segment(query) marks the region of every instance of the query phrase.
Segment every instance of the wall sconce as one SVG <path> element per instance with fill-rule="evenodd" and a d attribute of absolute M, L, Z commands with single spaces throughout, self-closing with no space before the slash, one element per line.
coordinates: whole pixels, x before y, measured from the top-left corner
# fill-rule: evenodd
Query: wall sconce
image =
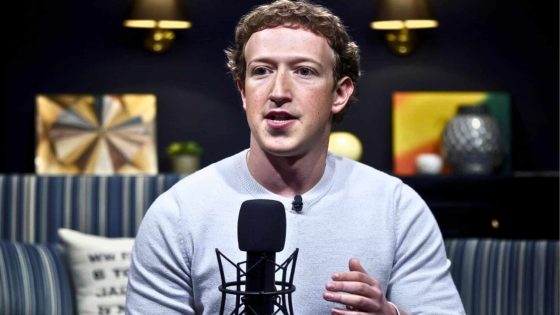
<path fill-rule="evenodd" d="M 144 41 L 144 46 L 149 50 L 156 53 L 162 53 L 168 50 L 172 43 L 175 37 L 174 30 L 181 29 L 189 29 L 192 25 L 186 16 L 186 10 L 184 4 L 184 0 L 132 0 L 129 18 L 124 21 L 124 26 L 131 28 L 142 28 L 149 29 L 146 37 Z"/>
<path fill-rule="evenodd" d="M 377 16 L 370 25 L 373 30 L 386 30 L 386 39 L 389 47 L 392 52 L 398 55 L 407 55 L 411 53 L 416 40 L 413 29 L 434 28 L 438 26 L 438 22 L 431 17 L 431 9 L 428 0 L 378 0 Z"/>

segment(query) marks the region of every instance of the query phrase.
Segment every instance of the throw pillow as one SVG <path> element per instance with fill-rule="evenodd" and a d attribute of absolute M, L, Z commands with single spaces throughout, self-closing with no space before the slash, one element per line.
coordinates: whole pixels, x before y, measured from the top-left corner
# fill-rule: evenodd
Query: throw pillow
<path fill-rule="evenodd" d="M 66 256 L 71 273 L 76 293 L 77 306 L 79 315 L 90 314 L 124 314 L 124 309 L 126 294 L 127 278 L 130 262 L 130 256 L 134 238 L 110 238 L 88 234 L 68 229 L 62 228 L 57 231 L 61 241 L 65 248 Z"/>

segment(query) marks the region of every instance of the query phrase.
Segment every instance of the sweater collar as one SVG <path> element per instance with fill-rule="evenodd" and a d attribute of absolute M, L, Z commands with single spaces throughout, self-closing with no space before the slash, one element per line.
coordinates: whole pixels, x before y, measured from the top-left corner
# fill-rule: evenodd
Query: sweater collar
<path fill-rule="evenodd" d="M 287 210 L 291 209 L 293 198 L 285 197 L 271 192 L 256 181 L 250 173 L 246 160 L 246 156 L 249 149 L 245 149 L 234 156 L 237 173 L 241 186 L 255 199 L 272 199 L 282 202 Z M 332 186 L 336 168 L 335 157 L 329 152 L 327 156 L 325 171 L 317 184 L 308 191 L 301 195 L 303 200 L 304 207 L 304 212 L 328 193 Z"/>

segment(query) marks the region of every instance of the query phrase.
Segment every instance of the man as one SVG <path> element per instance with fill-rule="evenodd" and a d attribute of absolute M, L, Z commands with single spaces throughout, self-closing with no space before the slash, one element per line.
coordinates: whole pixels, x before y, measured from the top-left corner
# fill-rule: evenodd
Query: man
<path fill-rule="evenodd" d="M 414 191 L 399 180 L 372 168 L 327 152 L 329 135 L 333 121 L 340 120 L 350 101 L 360 74 L 358 48 L 351 40 L 339 18 L 325 8 L 308 3 L 281 0 L 256 8 L 241 19 L 236 30 L 235 44 L 227 51 L 228 63 L 240 92 L 250 131 L 250 148 L 207 167 L 185 178 L 157 199 L 146 214 L 138 233 L 133 253 L 127 298 L 127 312 L 131 314 L 218 314 L 221 295 L 217 288 L 221 284 L 214 249 L 217 248 L 235 262 L 245 261 L 245 253 L 238 250 L 236 224 L 241 202 L 252 199 L 273 199 L 282 202 L 287 211 L 287 232 L 285 249 L 276 259 L 281 262 L 298 247 L 299 254 L 295 277 L 296 289 L 293 295 L 294 313 L 304 315 L 335 314 L 463 314 L 464 310 L 450 275 L 441 234 L 429 209 Z M 290 210 L 295 195 L 303 196 L 302 212 Z M 234 306 L 229 300 L 224 313 L 229 314 Z"/>

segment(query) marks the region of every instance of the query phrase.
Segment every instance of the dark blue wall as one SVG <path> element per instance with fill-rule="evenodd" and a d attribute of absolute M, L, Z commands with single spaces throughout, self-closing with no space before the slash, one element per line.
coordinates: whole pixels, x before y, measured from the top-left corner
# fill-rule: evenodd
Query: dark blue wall
<path fill-rule="evenodd" d="M 151 54 L 141 47 L 142 33 L 122 27 L 127 5 L 125 0 L 72 1 L 22 0 L 17 5 L 20 9 L 2 13 L 9 24 L 3 35 L 4 58 L 0 136 L 0 173 L 34 173 L 35 121 L 34 96 L 39 93 L 155 93 L 158 99 L 157 136 L 161 172 L 170 171 L 164 152 L 165 146 L 174 140 L 193 139 L 204 145 L 203 165 L 209 164 L 248 146 L 249 133 L 238 95 L 225 66 L 224 50 L 232 39 L 234 25 L 240 16 L 259 1 L 232 1 L 186 0 L 193 23 L 193 29 L 179 32 L 175 45 L 164 55 Z M 537 171 L 558 170 L 559 153 L 558 122 L 559 97 L 558 92 L 558 1 L 459 0 L 453 1 L 433 0 L 434 13 L 440 22 L 439 28 L 422 32 L 420 45 L 413 55 L 404 58 L 391 55 L 385 47 L 381 33 L 372 31 L 368 25 L 374 15 L 375 0 L 319 1 L 328 6 L 345 21 L 351 34 L 361 47 L 364 75 L 359 87 L 358 102 L 353 104 L 344 122 L 335 128 L 356 133 L 363 141 L 365 163 L 387 171 L 391 171 L 391 92 L 400 90 L 503 91 L 511 94 L 513 123 L 513 169 L 519 171 Z"/>

